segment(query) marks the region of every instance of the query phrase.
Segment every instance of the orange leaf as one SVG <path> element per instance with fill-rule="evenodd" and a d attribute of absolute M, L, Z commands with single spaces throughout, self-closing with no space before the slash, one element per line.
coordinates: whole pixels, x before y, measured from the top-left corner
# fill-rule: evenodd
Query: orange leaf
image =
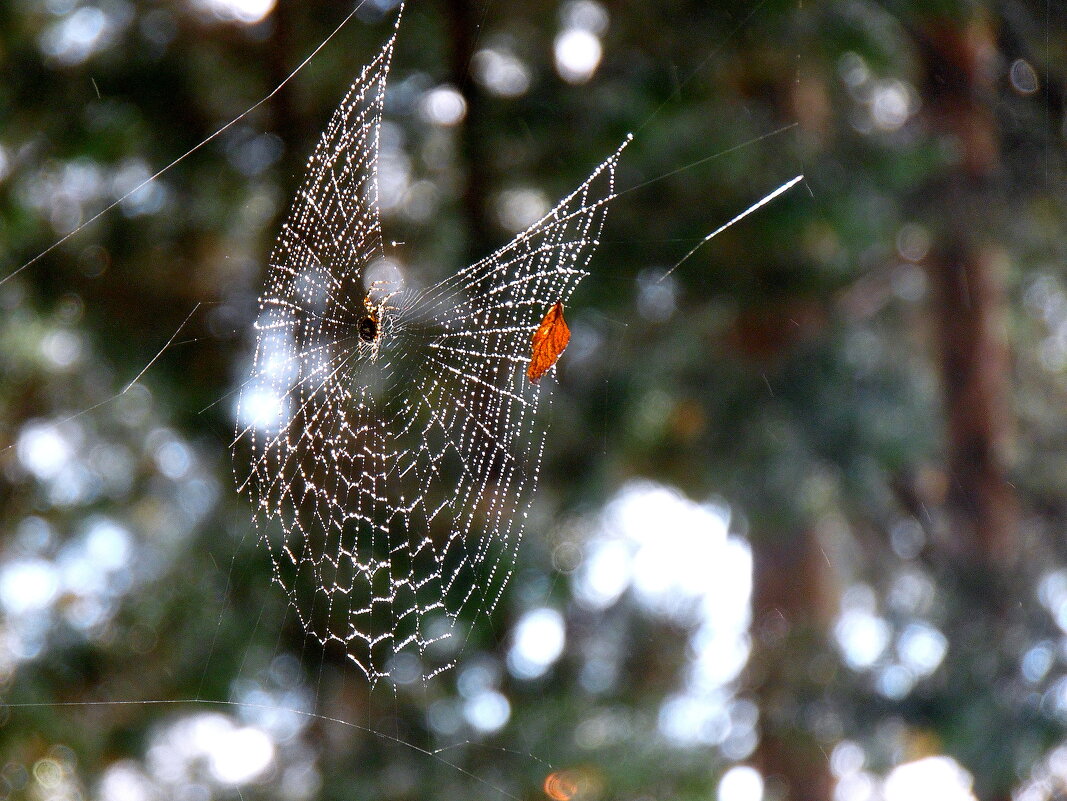
<path fill-rule="evenodd" d="M 553 366 L 569 343 L 570 331 L 564 319 L 562 303 L 557 302 L 548 310 L 532 338 L 532 352 L 527 371 L 528 379 L 535 384 Z"/>

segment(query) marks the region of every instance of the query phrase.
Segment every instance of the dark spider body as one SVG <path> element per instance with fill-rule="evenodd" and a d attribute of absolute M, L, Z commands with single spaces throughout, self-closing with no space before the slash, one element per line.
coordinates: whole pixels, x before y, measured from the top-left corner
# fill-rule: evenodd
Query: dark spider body
<path fill-rule="evenodd" d="M 357 324 L 357 330 L 360 340 L 368 344 L 373 344 L 378 337 L 379 329 L 379 322 L 374 316 L 368 315 L 361 318 Z"/>

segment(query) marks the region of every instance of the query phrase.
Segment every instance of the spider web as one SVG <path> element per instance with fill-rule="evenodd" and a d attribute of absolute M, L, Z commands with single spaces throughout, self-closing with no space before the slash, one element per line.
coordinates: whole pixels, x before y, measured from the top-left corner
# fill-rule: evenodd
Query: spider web
<path fill-rule="evenodd" d="M 273 249 L 260 302 L 253 370 L 240 395 L 234 452 L 237 482 L 255 506 L 254 520 L 272 558 L 275 580 L 284 588 L 306 631 L 324 645 L 336 642 L 372 682 L 389 675 L 397 653 L 413 653 L 425 679 L 451 666 L 455 649 L 446 646 L 464 612 L 488 613 L 496 604 L 509 577 L 535 490 L 545 439 L 538 411 L 547 390 L 526 380 L 532 335 L 546 311 L 557 301 L 566 302 L 586 272 L 614 192 L 615 167 L 625 143 L 576 190 L 504 248 L 421 292 L 408 287 L 386 261 L 379 220 L 377 163 L 385 86 L 396 37 L 396 29 L 377 56 L 363 71 L 335 111 L 307 164 L 307 173 Z M 370 315 L 378 322 L 375 342 L 360 337 L 358 325 Z"/>

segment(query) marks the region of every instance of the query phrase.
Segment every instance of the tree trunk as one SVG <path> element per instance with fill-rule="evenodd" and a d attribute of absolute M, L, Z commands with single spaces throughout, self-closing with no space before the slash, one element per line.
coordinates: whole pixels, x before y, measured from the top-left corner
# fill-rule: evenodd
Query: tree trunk
<path fill-rule="evenodd" d="M 835 613 L 832 571 L 813 531 L 804 530 L 787 537 L 753 538 L 754 562 L 753 611 L 753 649 L 746 675 L 761 712 L 760 739 L 754 761 L 766 780 L 771 796 L 786 801 L 831 801 L 834 785 L 826 753 L 810 726 L 821 692 L 822 680 L 833 674 L 826 662 L 827 636 Z"/>
<path fill-rule="evenodd" d="M 927 118 L 933 131 L 947 136 L 959 151 L 957 166 L 923 192 L 936 207 L 935 246 L 928 264 L 932 287 L 931 312 L 935 320 L 945 417 L 945 456 L 948 475 L 946 506 L 952 533 L 944 545 L 955 555 L 988 568 L 1002 569 L 1014 559 L 1018 507 L 1015 490 L 1009 481 L 1009 451 L 1014 429 L 1011 401 L 1011 358 L 1005 330 L 1006 306 L 1001 280 L 1002 252 L 988 232 L 997 230 L 995 185 L 1001 163 L 996 120 L 988 98 L 994 97 L 994 70 L 988 61 L 998 53 L 994 33 L 988 18 L 979 12 L 966 24 L 931 24 L 920 38 L 926 72 Z"/>

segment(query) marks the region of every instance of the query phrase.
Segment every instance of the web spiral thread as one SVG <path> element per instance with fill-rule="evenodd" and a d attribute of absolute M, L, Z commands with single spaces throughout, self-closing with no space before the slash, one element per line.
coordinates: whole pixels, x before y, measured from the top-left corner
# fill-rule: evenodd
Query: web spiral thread
<path fill-rule="evenodd" d="M 337 107 L 307 164 L 307 173 L 273 249 L 260 302 L 252 373 L 241 391 L 234 451 L 238 486 L 254 503 L 254 519 L 271 556 L 276 580 L 285 590 L 306 631 L 325 645 L 336 642 L 372 682 L 390 675 L 398 653 L 415 656 L 420 674 L 429 677 L 451 665 L 454 651 L 448 643 L 462 617 L 493 609 L 510 575 L 538 478 L 546 436 L 538 412 L 548 387 L 531 385 L 525 376 L 532 335 L 545 312 L 557 301 L 566 302 L 585 274 L 614 192 L 615 167 L 625 143 L 570 195 L 505 247 L 433 286 L 416 292 L 385 269 L 377 193 L 377 158 L 385 88 L 396 31 Z"/>

